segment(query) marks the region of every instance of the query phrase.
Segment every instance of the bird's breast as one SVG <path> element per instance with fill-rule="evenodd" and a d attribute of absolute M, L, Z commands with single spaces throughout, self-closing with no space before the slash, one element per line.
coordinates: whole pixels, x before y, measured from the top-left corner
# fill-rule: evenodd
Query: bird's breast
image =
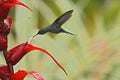
<path fill-rule="evenodd" d="M 59 33 L 61 29 L 56 27 L 51 27 L 53 28 L 49 29 L 49 32 L 55 33 Z"/>

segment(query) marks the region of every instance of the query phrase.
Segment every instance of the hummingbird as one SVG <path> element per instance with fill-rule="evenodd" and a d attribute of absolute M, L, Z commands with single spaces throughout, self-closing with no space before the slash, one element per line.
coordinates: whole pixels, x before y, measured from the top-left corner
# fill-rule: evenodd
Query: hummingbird
<path fill-rule="evenodd" d="M 70 10 L 64 13 L 59 17 L 50 25 L 47 27 L 41 29 L 37 32 L 38 33 L 33 36 L 40 35 L 42 35 L 48 32 L 55 33 L 53 34 L 64 33 L 74 35 L 73 33 L 67 31 L 60 27 L 68 20 L 68 18 L 69 20 L 72 15 L 73 10 Z"/>

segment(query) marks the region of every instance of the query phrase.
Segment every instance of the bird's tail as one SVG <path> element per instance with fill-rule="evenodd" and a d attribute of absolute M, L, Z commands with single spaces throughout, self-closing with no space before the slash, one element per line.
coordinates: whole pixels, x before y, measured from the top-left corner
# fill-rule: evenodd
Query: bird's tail
<path fill-rule="evenodd" d="M 64 33 L 72 35 L 76 35 L 72 33 L 67 31 L 64 31 Z"/>
<path fill-rule="evenodd" d="M 74 35 L 76 35 L 70 32 L 65 32 L 67 34 Z"/>

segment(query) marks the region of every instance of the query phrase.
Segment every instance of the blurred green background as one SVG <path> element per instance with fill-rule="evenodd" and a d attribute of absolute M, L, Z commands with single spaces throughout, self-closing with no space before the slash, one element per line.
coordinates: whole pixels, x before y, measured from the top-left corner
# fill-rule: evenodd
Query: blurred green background
<path fill-rule="evenodd" d="M 73 36 L 65 34 L 57 34 L 57 35 L 49 33 L 46 34 L 41 36 L 38 36 L 32 40 L 32 44 L 36 46 L 41 47 L 52 53 L 57 60 L 64 66 L 68 73 L 68 76 L 65 75 L 47 55 L 41 52 L 37 51 L 33 51 L 26 55 L 15 67 L 16 71 L 20 69 L 25 69 L 29 71 L 36 71 L 42 75 L 45 80 L 120 80 L 120 49 L 119 51 L 120 45 L 120 0 L 20 0 L 32 8 L 32 12 L 25 8 L 20 6 L 16 6 L 12 8 L 10 14 L 9 14 L 13 19 L 13 28 L 12 26 L 11 32 L 9 36 L 9 46 L 8 48 L 10 49 L 18 44 L 19 44 L 28 40 L 30 36 L 31 36 L 36 33 L 39 29 L 47 26 L 52 23 L 55 19 L 65 12 L 72 9 L 74 10 L 73 15 L 68 22 L 67 22 L 63 25 L 64 29 L 65 29 L 75 34 L 77 36 Z M 5 63 L 3 56 L 0 53 L 0 63 Z M 32 78 L 28 76 L 25 80 L 33 80 L 35 79 L 31 79 Z"/>

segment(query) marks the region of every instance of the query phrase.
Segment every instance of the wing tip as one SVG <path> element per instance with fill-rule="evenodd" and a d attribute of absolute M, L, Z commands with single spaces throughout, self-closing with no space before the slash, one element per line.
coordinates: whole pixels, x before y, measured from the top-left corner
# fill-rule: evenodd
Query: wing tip
<path fill-rule="evenodd" d="M 74 10 L 70 10 L 68 11 L 66 12 L 72 14 Z"/>

